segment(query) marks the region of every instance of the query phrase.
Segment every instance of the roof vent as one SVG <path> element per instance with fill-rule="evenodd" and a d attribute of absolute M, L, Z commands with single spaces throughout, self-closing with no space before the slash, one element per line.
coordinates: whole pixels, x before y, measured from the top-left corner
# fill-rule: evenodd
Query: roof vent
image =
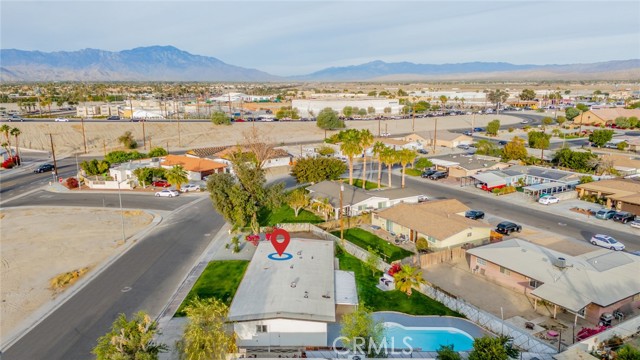
<path fill-rule="evenodd" d="M 563 268 L 567 267 L 566 260 L 566 259 L 562 257 L 558 257 L 556 260 L 555 265 L 559 268 Z"/>

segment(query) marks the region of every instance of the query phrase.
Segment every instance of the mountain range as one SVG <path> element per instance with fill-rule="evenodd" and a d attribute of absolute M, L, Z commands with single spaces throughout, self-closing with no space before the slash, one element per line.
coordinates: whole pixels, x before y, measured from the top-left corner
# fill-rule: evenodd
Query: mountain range
<path fill-rule="evenodd" d="M 419 64 L 408 62 L 389 63 L 378 60 L 359 65 L 326 68 L 310 74 L 286 77 L 274 75 L 258 70 L 231 65 L 213 57 L 194 55 L 172 46 L 149 46 L 115 52 L 95 49 L 86 49 L 75 51 L 46 52 L 5 49 L 0 49 L 0 81 L 7 82 L 32 81 L 218 81 L 241 82 L 314 81 L 419 81 L 442 80 L 640 80 L 640 59 L 622 60 L 583 64 L 551 65 L 518 65 L 502 62 L 474 62 L 450 64 Z"/>

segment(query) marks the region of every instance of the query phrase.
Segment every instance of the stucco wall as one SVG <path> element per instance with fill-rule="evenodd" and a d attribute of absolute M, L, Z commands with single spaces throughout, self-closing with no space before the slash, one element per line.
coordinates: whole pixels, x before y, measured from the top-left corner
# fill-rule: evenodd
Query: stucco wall
<path fill-rule="evenodd" d="M 326 346 L 327 342 L 327 324 L 322 322 L 315 322 L 298 320 L 282 319 L 271 319 L 269 320 L 239 322 L 234 324 L 234 330 L 238 336 L 237 343 L 239 347 L 256 346 Z M 267 325 L 267 332 L 261 333 L 257 332 L 257 325 Z"/>

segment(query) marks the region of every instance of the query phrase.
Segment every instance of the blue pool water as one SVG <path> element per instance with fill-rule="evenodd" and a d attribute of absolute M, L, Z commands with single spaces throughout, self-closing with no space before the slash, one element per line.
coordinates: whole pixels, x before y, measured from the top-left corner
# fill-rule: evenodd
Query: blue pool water
<path fill-rule="evenodd" d="M 437 351 L 441 345 L 453 345 L 455 351 L 467 351 L 472 349 L 474 339 L 467 333 L 458 329 L 447 327 L 430 328 L 422 327 L 405 327 L 400 324 L 389 322 L 384 323 L 386 341 L 389 345 L 393 344 L 396 349 L 408 349 L 410 346 L 415 352 L 419 347 L 421 351 Z"/>

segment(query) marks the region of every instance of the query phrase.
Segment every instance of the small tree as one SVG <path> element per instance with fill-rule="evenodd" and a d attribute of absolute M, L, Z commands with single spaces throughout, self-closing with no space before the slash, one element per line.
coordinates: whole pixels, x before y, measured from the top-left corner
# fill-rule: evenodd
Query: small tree
<path fill-rule="evenodd" d="M 221 111 L 215 111 L 211 116 L 211 122 L 215 125 L 231 125 L 231 120 L 229 116 L 225 113 Z"/>
<path fill-rule="evenodd" d="M 549 148 L 551 135 L 543 132 L 530 131 L 528 134 L 528 140 L 529 146 L 533 148 L 542 150 L 541 159 L 544 160 L 544 150 Z"/>
<path fill-rule="evenodd" d="M 419 252 L 424 252 L 428 250 L 429 245 L 427 240 L 423 237 L 419 237 L 416 241 L 416 250 Z"/>
<path fill-rule="evenodd" d="M 495 119 L 490 122 L 489 122 L 487 126 L 486 131 L 489 135 L 496 136 L 500 127 L 500 121 L 497 119 Z"/>
<path fill-rule="evenodd" d="M 359 346 L 368 351 L 367 357 L 373 357 L 381 354 L 373 354 L 372 351 L 374 347 L 373 344 L 380 344 L 383 336 L 384 330 L 383 324 L 374 320 L 372 316 L 372 311 L 363 302 L 353 312 L 343 315 L 341 322 L 341 335 L 344 339 L 343 346 L 353 351 Z M 365 340 L 363 344 L 361 340 Z"/>
<path fill-rule="evenodd" d="M 305 189 L 299 188 L 290 192 L 287 198 L 287 203 L 294 211 L 296 217 L 298 217 L 300 210 L 309 205 L 310 199 Z"/>
<path fill-rule="evenodd" d="M 550 117 L 545 117 L 542 119 L 542 123 L 544 127 L 551 125 L 553 123 L 553 119 Z"/>
<path fill-rule="evenodd" d="M 336 180 L 340 178 L 343 173 L 347 170 L 346 164 L 341 160 L 333 158 L 318 158 L 306 157 L 296 161 L 295 165 L 292 168 L 291 175 L 296 178 L 297 183 L 317 183 L 326 180 Z"/>
<path fill-rule="evenodd" d="M 110 163 L 105 160 L 101 160 L 93 159 L 90 161 L 84 161 L 79 165 L 85 172 L 87 176 L 92 176 L 105 174 L 110 168 Z"/>
<path fill-rule="evenodd" d="M 637 349 L 633 347 L 629 344 L 626 344 L 620 348 L 616 353 L 616 360 L 636 360 L 640 359 L 640 350 Z"/>
<path fill-rule="evenodd" d="M 203 299 L 195 298 L 185 309 L 188 321 L 182 337 L 176 344 L 176 348 L 179 354 L 181 360 L 209 359 L 216 360 L 225 360 L 228 354 L 236 353 L 236 347 L 233 335 L 229 333 L 225 330 L 228 313 L 228 307 L 221 301 L 215 298 Z"/>
<path fill-rule="evenodd" d="M 629 147 L 628 143 L 625 141 L 621 142 L 617 144 L 617 149 L 620 150 L 624 150 Z"/>
<path fill-rule="evenodd" d="M 426 168 L 430 168 L 434 165 L 433 164 L 428 158 L 422 157 L 416 161 L 414 166 L 415 168 L 416 169 L 422 171 Z"/>
<path fill-rule="evenodd" d="M 330 130 L 337 129 L 345 127 L 344 121 L 340 120 L 334 110 L 328 107 L 320 111 L 316 119 L 316 123 L 318 127 L 325 130 L 325 138 L 326 136 L 326 130 Z"/>
<path fill-rule="evenodd" d="M 137 143 L 133 137 L 131 131 L 126 131 L 122 136 L 118 137 L 118 142 L 122 144 L 126 149 L 134 149 L 137 147 Z"/>
<path fill-rule="evenodd" d="M 397 152 L 397 158 L 402 167 L 401 188 L 405 188 L 406 166 L 414 161 L 417 155 L 413 150 L 409 149 L 402 149 Z"/>
<path fill-rule="evenodd" d="M 509 357 L 505 348 L 500 338 L 497 338 L 486 336 L 475 339 L 473 345 L 473 350 L 469 354 L 468 360 L 507 360 Z"/>
<path fill-rule="evenodd" d="M 604 146 L 607 142 L 611 141 L 614 132 L 611 130 L 594 130 L 589 136 L 589 141 L 593 143 L 597 146 L 600 147 Z"/>
<path fill-rule="evenodd" d="M 157 147 L 155 148 L 150 150 L 150 151 L 148 154 L 149 157 L 160 157 L 168 155 L 168 154 L 167 150 L 161 147 Z"/>
<path fill-rule="evenodd" d="M 330 156 L 335 154 L 335 150 L 333 147 L 324 145 L 320 147 L 319 147 L 317 151 L 319 155 L 326 156 Z"/>
<path fill-rule="evenodd" d="M 556 121 L 561 127 L 567 120 L 567 118 L 563 116 L 558 116 L 556 120 Z"/>
<path fill-rule="evenodd" d="M 165 175 L 167 180 L 170 184 L 175 185 L 177 190 L 180 191 L 181 185 L 188 182 L 188 174 L 181 165 L 174 165 L 171 169 L 167 170 Z"/>
<path fill-rule="evenodd" d="M 524 140 L 516 136 L 509 142 L 504 146 L 502 154 L 502 159 L 506 161 L 513 160 L 521 160 L 525 159 L 528 155 L 524 142 Z"/>
<path fill-rule="evenodd" d="M 372 272 L 372 276 L 375 276 L 375 272 L 378 271 L 378 265 L 380 261 L 380 258 L 376 252 L 370 247 L 368 247 L 367 252 L 367 256 L 365 262 L 367 266 Z"/>
<path fill-rule="evenodd" d="M 395 285 L 397 290 L 404 292 L 409 296 L 412 294 L 412 288 L 420 285 L 426 283 L 422 276 L 421 269 L 417 268 L 413 268 L 412 266 L 406 264 L 402 265 L 400 271 L 394 274 Z"/>
<path fill-rule="evenodd" d="M 342 110 L 343 115 L 348 118 L 352 116 L 353 112 L 353 107 L 349 106 L 345 106 Z"/>
<path fill-rule="evenodd" d="M 114 322 L 111 331 L 98 339 L 98 344 L 91 352 L 96 355 L 96 360 L 135 359 L 154 360 L 158 359 L 159 353 L 168 351 L 167 345 L 155 343 L 154 339 L 158 332 L 157 323 L 152 320 L 150 316 L 143 312 L 137 312 L 129 322 L 125 314 L 120 314 Z"/>
<path fill-rule="evenodd" d="M 573 107 L 568 107 L 570 108 L 565 109 L 565 115 L 566 119 L 572 121 L 579 115 L 580 115 L 580 110 L 577 109 Z"/>
<path fill-rule="evenodd" d="M 454 346 L 452 345 L 441 345 L 437 352 L 436 360 L 461 360 L 461 357 L 458 352 L 454 351 Z"/>

